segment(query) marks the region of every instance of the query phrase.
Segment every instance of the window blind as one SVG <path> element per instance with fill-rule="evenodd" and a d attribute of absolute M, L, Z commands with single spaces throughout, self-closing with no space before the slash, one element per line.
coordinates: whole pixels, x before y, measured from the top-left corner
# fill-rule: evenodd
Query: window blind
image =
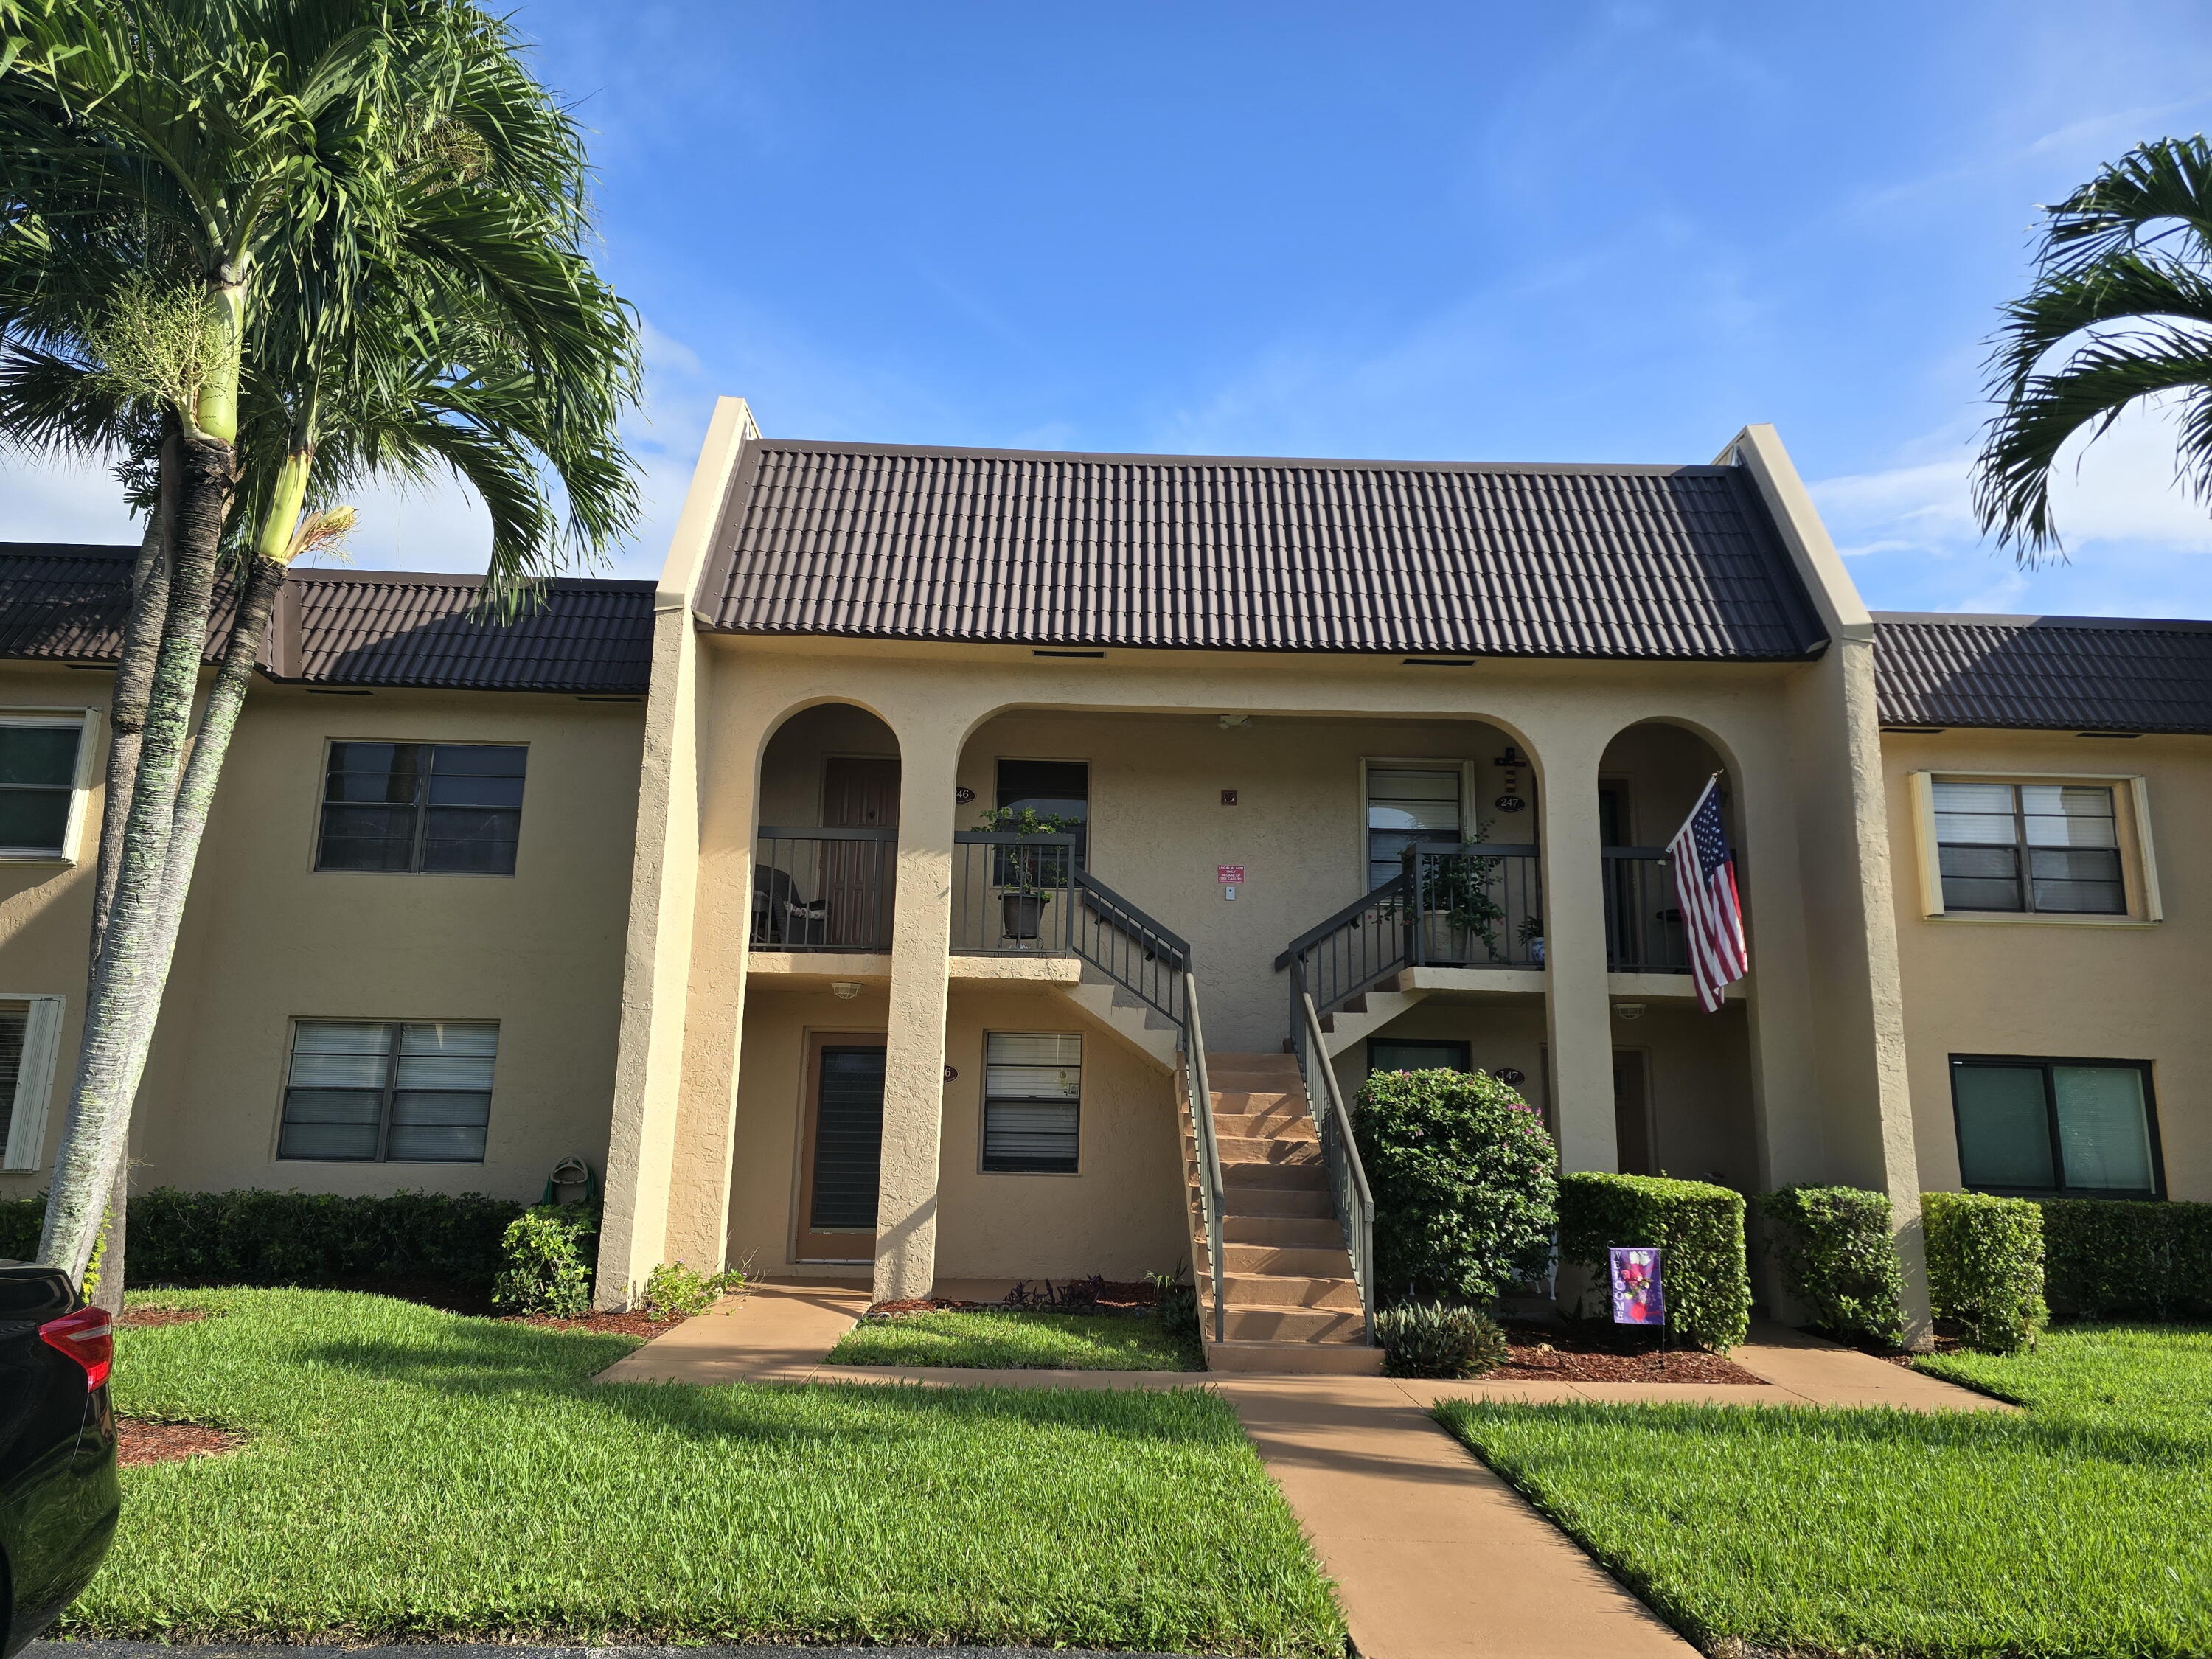
<path fill-rule="evenodd" d="M 987 1172 L 1034 1173 L 1075 1173 L 1079 1168 L 1082 1038 L 1076 1034 L 988 1033 L 986 1048 L 983 1167 Z"/>

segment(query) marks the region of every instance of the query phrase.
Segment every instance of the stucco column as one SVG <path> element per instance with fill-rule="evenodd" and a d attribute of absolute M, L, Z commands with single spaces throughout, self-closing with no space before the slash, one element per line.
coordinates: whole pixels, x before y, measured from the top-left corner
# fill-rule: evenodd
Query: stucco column
<path fill-rule="evenodd" d="M 1619 1163 L 1614 1117 L 1612 1038 L 1597 787 L 1601 744 L 1592 734 L 1561 733 L 1532 746 L 1540 776 L 1541 871 L 1545 914 L 1547 1018 L 1551 1087 L 1563 1167 L 1569 1171 L 1616 1171 Z"/>
<path fill-rule="evenodd" d="M 934 729 L 900 728 L 901 801 L 888 1018 L 873 1292 L 878 1300 L 926 1297 L 934 1278 L 955 820 L 954 787 L 960 735 L 941 726 Z"/>

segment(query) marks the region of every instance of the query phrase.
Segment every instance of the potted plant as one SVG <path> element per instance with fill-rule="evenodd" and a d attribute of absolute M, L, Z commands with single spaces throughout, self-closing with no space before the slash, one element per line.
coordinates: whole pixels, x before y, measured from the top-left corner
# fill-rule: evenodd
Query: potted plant
<path fill-rule="evenodd" d="M 1415 913 L 1430 929 L 1429 959 L 1466 961 L 1478 940 L 1492 963 L 1501 959 L 1497 928 L 1507 914 L 1492 890 L 1501 860 L 1456 850 L 1438 854 L 1408 846 L 1402 856 L 1413 879 Z M 1486 823 L 1477 828 L 1478 836 L 1488 833 Z"/>
<path fill-rule="evenodd" d="M 1025 944 L 1040 937 L 1046 893 L 1068 885 L 1072 848 L 1062 847 L 1000 847 L 996 848 L 994 884 L 1000 888 L 1003 939 Z M 1081 829 L 1083 821 L 1026 807 L 998 807 L 984 812 L 979 824 L 983 830 L 1024 836 L 1070 834 Z"/>

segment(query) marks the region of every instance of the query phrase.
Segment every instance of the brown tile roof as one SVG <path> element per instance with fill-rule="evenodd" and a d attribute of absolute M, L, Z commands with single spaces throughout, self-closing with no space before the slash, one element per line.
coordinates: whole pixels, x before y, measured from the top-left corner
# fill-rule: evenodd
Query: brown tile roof
<path fill-rule="evenodd" d="M 1036 644 L 1710 660 L 1803 659 L 1826 645 L 1808 596 L 1753 487 L 1738 467 L 1495 465 L 1081 454 L 761 440 L 750 442 L 698 604 L 713 628 L 738 632 Z"/>
<path fill-rule="evenodd" d="M 643 693 L 650 673 L 653 583 L 565 578 L 547 583 L 543 607 L 510 625 L 489 625 L 465 617 L 481 586 L 475 578 L 422 573 L 313 569 L 295 571 L 283 590 L 263 667 L 273 678 L 308 684 L 623 695 Z M 0 657 L 95 662 L 113 660 L 119 648 L 132 547 L 0 542 Z M 227 605 L 220 610 L 209 653 L 215 654 L 229 623 Z"/>
<path fill-rule="evenodd" d="M 2055 617 L 2008 617 L 1875 612 L 1878 708 L 1886 725 L 2212 734 L 2212 623 Z"/>

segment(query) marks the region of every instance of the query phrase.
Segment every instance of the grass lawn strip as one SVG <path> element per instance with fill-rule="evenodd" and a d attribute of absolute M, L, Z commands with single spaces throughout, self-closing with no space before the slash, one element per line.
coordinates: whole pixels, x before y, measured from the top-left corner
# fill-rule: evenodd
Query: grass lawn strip
<path fill-rule="evenodd" d="M 113 1553 L 61 1633 L 173 1642 L 494 1639 L 599 1645 L 625 1642 L 963 1643 L 1275 1655 L 1341 1653 L 1342 1621 L 1310 1551 L 1224 1402 L 1207 1393 L 749 1386 L 586 1385 L 585 1380 L 635 1345 L 626 1337 L 494 1322 L 362 1293 L 218 1290 L 161 1297 L 226 1311 L 229 1316 L 119 1333 L 118 1407 L 136 1415 L 212 1424 L 250 1437 L 236 1453 L 126 1470 L 125 1519 Z"/>
<path fill-rule="evenodd" d="M 1711 1648 L 1729 1639 L 1784 1652 L 1929 1656 L 2111 1656 L 2117 1659 L 2181 1659 L 2212 1650 L 2212 1330 L 2171 1327 L 2061 1328 L 2030 1355 L 1931 1358 L 1923 1368 L 2021 1403 L 2022 1414 L 1692 1407 L 1440 1405 L 1438 1418 L 1664 1615 Z"/>
<path fill-rule="evenodd" d="M 826 1364 L 880 1366 L 936 1366 L 981 1369 L 1062 1369 L 1119 1370 L 1195 1370 L 1202 1368 L 1153 1318 L 993 1310 L 989 1311 L 934 1311 L 864 1322 L 855 1326 L 827 1357 Z"/>

